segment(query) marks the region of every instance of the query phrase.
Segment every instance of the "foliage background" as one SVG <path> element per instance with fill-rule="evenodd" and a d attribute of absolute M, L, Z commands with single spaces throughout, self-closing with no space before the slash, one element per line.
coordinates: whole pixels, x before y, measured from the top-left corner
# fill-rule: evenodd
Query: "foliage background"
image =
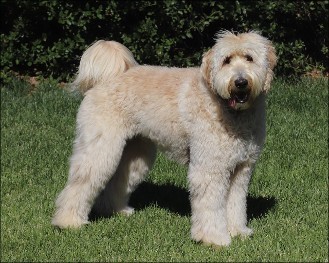
<path fill-rule="evenodd" d="M 81 55 L 87 46 L 99 39 L 109 39 L 119 41 L 131 49 L 138 62 L 144 64 L 155 64 L 173 66 L 192 66 L 200 64 L 202 53 L 214 44 L 214 35 L 220 30 L 232 30 L 241 32 L 251 30 L 258 30 L 275 43 L 280 60 L 275 72 L 280 75 L 297 75 L 316 70 L 328 73 L 328 0 L 316 1 L 265 0 L 261 1 L 222 1 L 154 0 L 140 1 L 96 0 L 92 1 L 60 0 L 37 1 L 31 0 L 1 0 L 1 78 L 5 80 L 12 71 L 22 74 L 50 76 L 64 80 L 68 80 L 76 70 Z"/>
<path fill-rule="evenodd" d="M 277 75 L 299 75 L 316 70 L 328 73 L 328 1 L 233 1 L 199 1 L 175 0 L 149 1 L 19 0 L 0 0 L 1 80 L 6 82 L 1 88 L 1 254 L 1 262 L 82 261 L 110 262 L 115 261 L 175 261 L 234 262 L 249 261 L 328 262 L 328 78 L 315 79 L 305 78 L 292 82 L 278 77 L 268 98 L 268 130 L 267 143 L 254 175 L 250 190 L 249 223 L 255 230 L 254 238 L 244 241 L 235 238 L 230 248 L 219 251 L 193 243 L 189 238 L 190 214 L 185 170 L 160 157 L 147 182 L 142 185 L 144 191 L 135 193 L 136 214 L 128 219 L 120 216 L 107 219 L 102 219 L 79 231 L 60 232 L 50 226 L 50 218 L 53 212 L 55 198 L 67 179 L 68 161 L 74 135 L 74 122 L 80 99 L 69 95 L 51 78 L 29 85 L 9 76 L 14 72 L 22 75 L 52 77 L 67 81 L 75 72 L 81 55 L 85 48 L 97 39 L 113 39 L 121 42 L 130 48 L 140 63 L 174 66 L 191 66 L 200 64 L 202 53 L 214 44 L 214 35 L 221 29 L 240 31 L 259 30 L 275 44 L 280 62 L 276 70 Z"/>

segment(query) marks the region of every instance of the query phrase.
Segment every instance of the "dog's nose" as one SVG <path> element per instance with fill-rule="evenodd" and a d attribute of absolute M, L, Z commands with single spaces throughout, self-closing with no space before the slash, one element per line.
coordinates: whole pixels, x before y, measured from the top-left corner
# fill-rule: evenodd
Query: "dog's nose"
<path fill-rule="evenodd" d="M 248 84 L 248 80 L 244 78 L 241 77 L 235 80 L 235 86 L 239 89 L 244 89 L 246 88 Z"/>

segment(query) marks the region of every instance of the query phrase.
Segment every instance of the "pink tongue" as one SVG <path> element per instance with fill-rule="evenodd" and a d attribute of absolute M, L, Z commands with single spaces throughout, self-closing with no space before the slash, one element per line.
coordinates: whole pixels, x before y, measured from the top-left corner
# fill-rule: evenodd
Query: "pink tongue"
<path fill-rule="evenodd" d="M 234 108 L 236 104 L 236 100 L 234 98 L 230 98 L 228 101 L 229 106 L 233 108 Z"/>

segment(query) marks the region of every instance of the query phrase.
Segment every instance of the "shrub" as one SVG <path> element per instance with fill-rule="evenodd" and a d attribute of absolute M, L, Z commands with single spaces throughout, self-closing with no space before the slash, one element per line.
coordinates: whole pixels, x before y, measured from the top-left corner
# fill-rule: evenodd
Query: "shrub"
<path fill-rule="evenodd" d="M 328 1 L 292 1 L 288 0 L 250 1 L 224 1 L 152 0 L 142 1 L 96 0 L 92 1 L 58 0 L 39 1 L 23 0 L 1 0 L 1 69 L 1 78 L 5 79 L 10 71 L 33 75 L 38 74 L 68 80 L 76 70 L 81 55 L 84 49 L 97 39 L 112 39 L 123 43 L 133 52 L 138 62 L 145 64 L 154 64 L 176 66 L 192 66 L 200 64 L 202 53 L 214 44 L 214 35 L 220 30 L 232 30 L 241 32 L 251 30 L 258 30 L 274 42 L 280 59 L 276 71 L 280 75 L 302 74 L 315 68 L 324 71 L 328 71 Z"/>

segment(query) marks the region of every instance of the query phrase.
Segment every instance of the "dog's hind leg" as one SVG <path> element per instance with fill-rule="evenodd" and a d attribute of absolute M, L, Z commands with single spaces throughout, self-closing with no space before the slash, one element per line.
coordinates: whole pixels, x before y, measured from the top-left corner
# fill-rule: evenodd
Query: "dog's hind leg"
<path fill-rule="evenodd" d="M 114 126 L 106 125 L 106 119 L 102 122 L 89 115 L 87 119 L 84 113 L 78 117 L 78 135 L 76 139 L 70 163 L 69 178 L 65 187 L 58 197 L 56 203 L 56 211 L 52 221 L 52 224 L 61 228 L 74 227 L 78 227 L 84 224 L 88 223 L 88 216 L 95 199 L 116 171 L 119 164 L 126 141 L 127 133 L 123 125 L 118 123 Z"/>
<path fill-rule="evenodd" d="M 129 207 L 128 204 L 129 198 L 131 194 L 136 188 L 140 182 L 142 182 L 146 175 L 153 165 L 156 157 L 156 147 L 150 140 L 140 137 L 136 137 L 128 141 L 123 153 L 119 166 L 115 174 L 107 184 L 105 188 L 96 200 L 93 210 L 97 215 L 104 216 L 109 216 L 117 212 L 129 215 L 133 213 L 133 208 Z"/>

